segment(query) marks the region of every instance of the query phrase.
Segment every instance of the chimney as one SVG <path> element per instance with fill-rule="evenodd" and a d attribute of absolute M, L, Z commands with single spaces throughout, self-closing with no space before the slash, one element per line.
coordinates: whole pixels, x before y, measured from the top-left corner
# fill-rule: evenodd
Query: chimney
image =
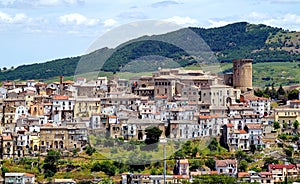
<path fill-rule="evenodd" d="M 63 81 L 64 77 L 62 76 L 60 76 L 60 93 L 62 96 L 63 86 Z"/>

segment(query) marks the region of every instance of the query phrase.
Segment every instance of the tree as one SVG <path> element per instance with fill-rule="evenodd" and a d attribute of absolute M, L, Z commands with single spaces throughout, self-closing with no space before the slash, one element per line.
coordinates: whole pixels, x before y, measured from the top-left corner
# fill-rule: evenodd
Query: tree
<path fill-rule="evenodd" d="M 271 164 L 279 164 L 279 161 L 273 157 L 267 157 L 263 159 L 264 163 L 264 164 L 263 168 L 267 170 L 268 169 L 268 165 Z"/>
<path fill-rule="evenodd" d="M 50 177 L 54 176 L 57 171 L 57 164 L 60 157 L 60 153 L 59 151 L 51 150 L 50 151 L 49 150 L 46 158 L 45 158 L 43 167 L 44 171 L 45 178 L 46 177 Z"/>
<path fill-rule="evenodd" d="M 299 122 L 297 120 L 293 122 L 294 129 L 297 130 L 299 126 Z"/>
<path fill-rule="evenodd" d="M 245 158 L 246 156 L 247 158 L 247 154 L 243 151 L 240 149 L 238 149 L 235 154 L 235 158 L 240 161 L 241 160 Z"/>
<path fill-rule="evenodd" d="M 86 151 L 86 155 L 87 153 L 90 157 L 95 151 L 96 153 L 96 149 L 91 146 L 87 146 Z"/>
<path fill-rule="evenodd" d="M 251 152 L 254 154 L 256 150 L 256 145 L 252 144 L 251 143 L 250 148 Z"/>
<path fill-rule="evenodd" d="M 287 122 L 284 122 L 283 124 L 283 128 L 286 129 L 288 126 Z"/>
<path fill-rule="evenodd" d="M 102 162 L 97 162 L 92 165 L 91 172 L 97 172 L 101 171 L 106 173 L 106 174 L 110 176 L 114 176 L 116 172 L 117 169 L 115 165 L 114 165 L 109 161 L 104 161 Z"/>
<path fill-rule="evenodd" d="M 145 133 L 146 131 L 146 138 L 145 143 L 148 144 L 153 144 L 159 142 L 159 137 L 161 136 L 162 132 L 163 131 L 159 129 L 159 128 L 151 126 L 151 127 L 146 128 Z"/>
<path fill-rule="evenodd" d="M 280 129 L 280 123 L 277 121 L 276 120 L 273 124 L 273 126 L 275 130 Z"/>
<path fill-rule="evenodd" d="M 5 67 L 3 67 L 3 70 L 6 71 L 8 69 Z"/>
<path fill-rule="evenodd" d="M 241 160 L 239 163 L 239 171 L 243 172 L 247 171 L 248 163 L 246 160 Z"/>
<path fill-rule="evenodd" d="M 293 148 L 289 148 L 291 147 L 288 148 L 284 150 L 287 157 L 292 157 L 293 155 Z"/>
<path fill-rule="evenodd" d="M 294 89 L 288 92 L 288 99 L 291 100 L 298 99 L 299 95 L 299 93 L 297 89 Z"/>
<path fill-rule="evenodd" d="M 8 168 L 4 166 L 2 166 L 1 169 L 2 177 L 5 177 L 5 173 L 9 172 Z"/>
<path fill-rule="evenodd" d="M 266 97 L 270 97 L 271 92 L 270 91 L 269 87 L 266 87 L 264 91 L 264 95 L 262 96 Z"/>
<path fill-rule="evenodd" d="M 264 93 L 263 92 L 261 89 L 257 89 L 259 90 L 255 90 L 254 93 L 255 96 L 262 97 Z"/>
<path fill-rule="evenodd" d="M 208 146 L 208 147 L 210 150 L 211 151 L 217 151 L 218 147 L 218 142 L 216 138 L 214 137 Z"/>
<path fill-rule="evenodd" d="M 274 87 L 274 83 L 272 83 L 272 87 L 270 93 L 270 97 L 273 99 L 277 98 L 277 92 Z"/>
<path fill-rule="evenodd" d="M 191 159 L 190 161 L 189 159 L 190 165 L 190 169 L 192 170 L 196 170 L 203 166 L 204 164 L 203 160 L 197 159 Z"/>
<path fill-rule="evenodd" d="M 215 170 L 215 160 L 212 158 L 210 158 L 205 161 L 205 165 L 211 169 L 211 170 Z"/>
<path fill-rule="evenodd" d="M 277 91 L 278 96 L 284 96 L 285 95 L 285 91 L 280 83 L 280 86 Z"/>

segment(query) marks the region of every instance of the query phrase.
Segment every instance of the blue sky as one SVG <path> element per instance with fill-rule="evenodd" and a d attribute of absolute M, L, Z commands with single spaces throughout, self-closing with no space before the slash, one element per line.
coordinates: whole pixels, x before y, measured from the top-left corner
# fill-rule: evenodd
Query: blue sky
<path fill-rule="evenodd" d="M 89 46 L 100 36 L 106 32 L 118 26 L 135 21 L 148 20 L 167 20 L 179 24 L 180 26 L 217 27 L 239 21 L 246 21 L 252 23 L 262 23 L 268 25 L 296 31 L 300 31 L 300 0 L 203 0 L 126 0 L 113 0 L 109 1 L 105 0 L 0 0 L 0 38 L 1 42 L 0 46 L 2 59 L 0 63 L 0 68 L 46 61 L 59 58 L 76 56 L 85 53 Z"/>

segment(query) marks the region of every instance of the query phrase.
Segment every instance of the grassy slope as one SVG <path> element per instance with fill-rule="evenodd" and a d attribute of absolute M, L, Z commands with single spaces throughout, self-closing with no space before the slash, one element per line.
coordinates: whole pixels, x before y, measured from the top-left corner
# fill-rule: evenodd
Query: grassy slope
<path fill-rule="evenodd" d="M 270 85 L 274 82 L 275 86 L 279 86 L 281 84 L 284 86 L 296 84 L 300 84 L 300 62 L 267 62 L 263 63 L 257 63 L 253 64 L 253 86 L 262 87 Z M 121 78 L 128 79 L 135 77 L 142 76 L 151 76 L 152 72 L 133 73 L 125 72 L 119 72 L 115 74 Z M 231 71 L 232 63 L 222 63 L 219 67 L 221 71 Z M 91 78 L 91 76 L 97 76 L 97 72 L 79 75 L 78 77 L 82 77 Z M 191 70 L 196 70 L 200 69 L 199 66 L 191 65 L 182 69 Z M 101 72 L 98 76 L 105 76 L 109 77 L 112 76 L 112 72 Z M 59 81 L 59 77 L 55 77 L 50 79 L 45 82 Z M 74 79 L 73 75 L 65 78 L 65 80 L 72 80 Z"/>

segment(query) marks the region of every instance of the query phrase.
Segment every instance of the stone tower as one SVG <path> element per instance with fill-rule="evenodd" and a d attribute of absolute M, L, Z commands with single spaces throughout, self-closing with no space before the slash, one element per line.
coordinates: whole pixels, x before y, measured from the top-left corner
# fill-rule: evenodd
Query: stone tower
<path fill-rule="evenodd" d="M 253 59 L 235 59 L 237 60 L 233 60 L 233 87 L 240 89 L 243 93 L 244 92 L 252 90 L 252 65 Z"/>

